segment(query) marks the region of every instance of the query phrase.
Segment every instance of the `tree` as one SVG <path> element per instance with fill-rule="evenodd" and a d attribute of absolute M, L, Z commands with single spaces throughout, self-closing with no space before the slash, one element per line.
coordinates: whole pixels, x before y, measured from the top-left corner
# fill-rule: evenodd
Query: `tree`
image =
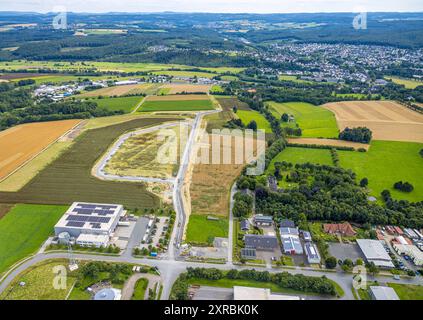
<path fill-rule="evenodd" d="M 255 120 L 252 120 L 247 126 L 247 128 L 253 130 L 253 131 L 257 131 L 257 124 Z"/>
<path fill-rule="evenodd" d="M 422 158 L 423 156 L 423 149 L 421 149 L 419 153 Z"/>
<path fill-rule="evenodd" d="M 368 186 L 368 180 L 367 178 L 363 178 L 362 180 L 361 178 L 360 185 L 363 189 L 364 188 Z"/>
<path fill-rule="evenodd" d="M 375 275 L 379 273 L 379 268 L 373 263 L 375 262 L 371 262 L 367 265 L 367 269 L 370 274 Z"/>
<path fill-rule="evenodd" d="M 326 259 L 325 264 L 326 268 L 330 269 L 334 269 L 336 267 L 337 263 L 337 261 L 335 257 L 331 256 Z"/>
<path fill-rule="evenodd" d="M 236 113 L 237 113 L 238 109 L 237 106 L 233 106 L 233 112 Z"/>
<path fill-rule="evenodd" d="M 288 122 L 289 118 L 289 115 L 287 113 L 283 113 L 281 117 L 281 120 L 284 122 Z"/>
<path fill-rule="evenodd" d="M 363 265 L 364 263 L 362 259 L 360 258 L 359 257 L 356 261 L 356 265 L 359 266 Z"/>

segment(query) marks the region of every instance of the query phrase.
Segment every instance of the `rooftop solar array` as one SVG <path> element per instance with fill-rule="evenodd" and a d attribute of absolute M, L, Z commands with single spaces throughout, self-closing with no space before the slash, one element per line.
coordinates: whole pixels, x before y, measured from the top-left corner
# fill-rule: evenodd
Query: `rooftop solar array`
<path fill-rule="evenodd" d="M 72 212 L 74 213 L 86 215 L 92 215 L 93 213 L 99 215 L 105 216 L 106 215 L 112 215 L 114 214 L 114 210 L 106 209 L 88 208 L 83 208 L 75 207 Z"/>
<path fill-rule="evenodd" d="M 102 223 L 107 223 L 110 221 L 110 217 L 106 217 L 88 216 L 83 216 L 73 215 L 69 215 L 66 219 L 66 220 L 71 221 L 85 222 Z"/>
<path fill-rule="evenodd" d="M 68 221 L 66 225 L 66 226 L 75 227 L 82 227 L 84 226 L 84 222 Z"/>

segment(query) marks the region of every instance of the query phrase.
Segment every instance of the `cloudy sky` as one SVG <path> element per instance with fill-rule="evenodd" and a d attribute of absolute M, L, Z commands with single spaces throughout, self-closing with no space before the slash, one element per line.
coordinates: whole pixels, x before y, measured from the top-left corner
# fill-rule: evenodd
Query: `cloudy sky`
<path fill-rule="evenodd" d="M 417 0 L 310 0 L 213 0 L 209 1 L 201 0 L 123 0 L 119 1 L 113 0 L 44 0 L 40 1 L 30 0 L 0 0 L 0 11 L 30 11 L 43 12 L 62 11 L 56 7 L 61 6 L 66 7 L 66 11 L 79 12 L 159 12 L 164 11 L 187 12 L 232 12 L 237 13 L 241 12 L 264 13 L 318 12 L 329 12 L 382 11 L 386 12 L 393 11 L 423 11 L 423 0 Z"/>

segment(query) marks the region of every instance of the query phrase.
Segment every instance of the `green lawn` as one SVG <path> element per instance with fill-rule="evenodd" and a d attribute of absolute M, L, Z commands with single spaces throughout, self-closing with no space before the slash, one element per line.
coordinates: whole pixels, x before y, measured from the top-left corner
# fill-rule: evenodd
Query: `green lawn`
<path fill-rule="evenodd" d="M 238 110 L 236 114 L 246 126 L 247 125 L 251 122 L 249 121 L 255 120 L 257 124 L 258 129 L 263 129 L 267 133 L 272 133 L 272 131 L 269 123 L 265 117 L 260 113 L 256 111 L 252 110 L 248 111 L 249 110 Z"/>
<path fill-rule="evenodd" d="M 0 221 L 0 274 L 15 263 L 36 251 L 53 231 L 54 226 L 67 209 L 67 206 L 37 205 L 18 204 L 4 217 Z"/>
<path fill-rule="evenodd" d="M 185 100 L 163 101 L 145 101 L 140 108 L 140 112 L 168 111 L 193 111 L 206 110 L 210 110 L 214 109 L 212 102 L 208 99 L 203 100 Z"/>
<path fill-rule="evenodd" d="M 132 297 L 131 300 L 144 300 L 145 294 L 145 292 L 148 286 L 149 281 L 145 278 L 141 278 L 137 280 L 137 281 L 134 288 L 134 292 Z"/>
<path fill-rule="evenodd" d="M 401 300 L 423 300 L 423 286 L 415 285 L 400 284 L 392 283 L 388 283 L 388 286 L 393 288 Z"/>
<path fill-rule="evenodd" d="M 126 113 L 133 111 L 133 110 L 142 99 L 142 97 L 136 96 L 132 96 L 130 97 L 107 98 L 106 98 L 91 100 L 96 102 L 100 108 L 106 109 L 110 111 L 117 111 L 122 110 Z"/>
<path fill-rule="evenodd" d="M 395 77 L 385 77 L 386 79 L 391 80 L 395 83 L 400 85 L 404 85 L 406 89 L 414 89 L 418 86 L 423 86 L 423 82 L 412 79 L 408 79 Z"/>
<path fill-rule="evenodd" d="M 311 83 L 313 82 L 305 80 L 299 79 L 297 79 L 297 76 L 293 75 L 280 75 L 278 78 L 279 80 L 284 81 L 291 81 L 299 83 Z"/>
<path fill-rule="evenodd" d="M 213 241 L 214 237 L 227 237 L 228 233 L 229 223 L 227 218 L 219 217 L 219 220 L 216 221 L 207 219 L 207 215 L 203 215 L 191 214 L 189 220 L 187 228 L 186 239 L 187 242 L 209 244 Z"/>
<path fill-rule="evenodd" d="M 423 201 L 423 158 L 419 155 L 419 151 L 423 148 L 423 144 L 419 143 L 383 141 L 373 141 L 368 152 L 364 153 L 358 152 L 338 151 L 341 166 L 345 168 L 351 168 L 357 175 L 358 181 L 365 177 L 369 179 L 369 188 L 373 196 L 380 198 L 380 193 L 385 189 L 390 190 L 393 197 L 397 199 L 402 199 L 412 201 Z M 401 192 L 393 189 L 393 184 L 400 180 L 409 182 L 414 186 L 414 190 L 410 193 Z"/>
<path fill-rule="evenodd" d="M 318 107 L 308 103 L 298 102 L 281 103 L 269 102 L 268 104 L 270 107 L 273 114 L 279 119 L 280 119 L 283 113 L 286 113 L 294 116 L 296 122 L 302 130 L 302 137 L 313 138 L 337 138 L 339 132 L 334 114 L 328 110 L 321 107 Z M 290 126 L 295 125 L 295 123 L 291 123 Z"/>
<path fill-rule="evenodd" d="M 287 147 L 272 160 L 269 166 L 268 171 L 274 171 L 274 163 L 284 161 L 289 162 L 294 164 L 307 162 L 320 164 L 325 165 L 333 165 L 330 150 L 326 149 L 317 149 L 294 147 Z"/>
<path fill-rule="evenodd" d="M 59 272 L 54 269 L 63 267 L 67 269 L 67 266 L 69 262 L 65 260 L 53 260 L 49 261 L 45 261 L 40 264 L 33 266 L 19 274 L 2 294 L 0 300 L 65 300 L 76 279 L 74 274 L 69 274 L 69 270 L 67 270 L 66 286 L 54 288 L 53 284 L 54 278 Z M 21 282 L 25 282 L 25 286 L 23 287 L 18 284 Z"/>

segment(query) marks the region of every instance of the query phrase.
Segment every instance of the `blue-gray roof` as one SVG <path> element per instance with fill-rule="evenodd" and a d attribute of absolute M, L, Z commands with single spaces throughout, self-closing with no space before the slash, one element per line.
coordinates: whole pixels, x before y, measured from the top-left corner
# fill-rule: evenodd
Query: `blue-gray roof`
<path fill-rule="evenodd" d="M 282 227 L 280 229 L 280 234 L 283 235 L 298 235 L 299 233 L 298 228 Z"/>
<path fill-rule="evenodd" d="M 295 224 L 292 220 L 286 219 L 285 219 L 280 222 L 280 227 L 291 228 L 295 228 Z"/>
<path fill-rule="evenodd" d="M 276 237 L 274 236 L 264 235 L 260 235 L 247 234 L 244 238 L 245 243 L 245 247 L 249 248 L 262 249 L 274 249 L 278 247 L 278 241 Z"/>
<path fill-rule="evenodd" d="M 283 247 L 285 252 L 295 251 L 296 254 L 301 254 L 303 253 L 303 249 L 300 242 L 298 237 L 296 236 L 286 236 L 281 239 L 282 241 Z"/>

